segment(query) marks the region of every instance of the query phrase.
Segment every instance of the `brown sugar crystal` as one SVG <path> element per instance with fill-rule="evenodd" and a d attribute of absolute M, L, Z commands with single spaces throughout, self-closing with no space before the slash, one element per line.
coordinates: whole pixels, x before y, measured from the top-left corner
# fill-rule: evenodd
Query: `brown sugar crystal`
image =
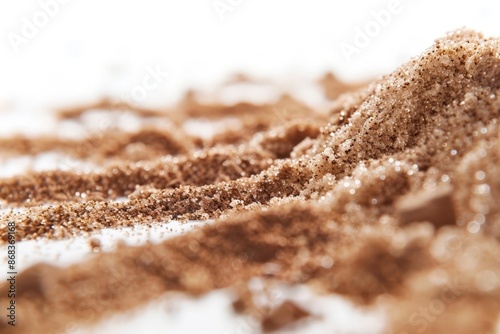
<path fill-rule="evenodd" d="M 428 221 L 439 227 L 446 225 L 454 225 L 456 222 L 456 216 L 452 199 L 452 190 L 444 187 L 435 191 L 423 191 L 400 199 L 396 205 L 396 213 L 400 224 L 407 224 L 413 222 L 424 221 Z"/>
<path fill-rule="evenodd" d="M 278 330 L 299 320 L 308 317 L 310 314 L 306 311 L 293 302 L 287 300 L 280 305 L 267 316 L 263 319 L 262 323 L 262 327 L 265 332 L 269 332 Z"/>
<path fill-rule="evenodd" d="M 101 250 L 101 243 L 99 239 L 95 238 L 90 238 L 88 244 L 89 242 L 89 246 L 92 251 L 97 252 Z"/>

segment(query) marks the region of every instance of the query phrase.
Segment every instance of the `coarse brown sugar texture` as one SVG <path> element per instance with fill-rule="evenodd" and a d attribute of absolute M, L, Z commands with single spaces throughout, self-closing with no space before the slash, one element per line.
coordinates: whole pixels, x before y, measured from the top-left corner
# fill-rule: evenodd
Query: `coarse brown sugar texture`
<path fill-rule="evenodd" d="M 187 137 L 180 148 L 175 146 L 175 154 L 166 155 L 168 150 L 183 141 L 181 134 L 172 133 L 170 129 L 156 130 L 145 128 L 134 134 L 126 134 L 119 132 L 106 132 L 94 135 L 82 141 L 71 142 L 53 138 L 40 138 L 30 139 L 24 138 L 18 143 L 19 138 L 5 139 L 3 143 L 10 148 L 6 151 L 26 154 L 52 150 L 61 150 L 65 153 L 80 158 L 91 158 L 102 163 L 104 158 L 108 158 L 101 171 L 86 174 L 72 171 L 61 171 L 33 173 L 0 180 L 0 199 L 12 204 L 32 206 L 41 202 L 75 201 L 112 199 L 128 195 L 140 186 L 159 189 L 172 188 L 182 185 L 203 185 L 252 175 L 261 171 L 270 165 L 273 159 L 289 158 L 297 144 L 306 139 L 316 138 L 324 121 L 324 116 L 311 110 L 291 97 L 286 96 L 277 101 L 271 112 L 260 112 L 256 115 L 248 115 L 242 118 L 244 128 L 235 132 L 229 129 L 202 143 L 191 137 Z M 273 124 L 273 130 L 263 132 Z"/>
<path fill-rule="evenodd" d="M 407 279 L 403 298 L 389 300 L 389 313 L 392 323 L 392 328 L 395 332 L 438 333 L 452 332 L 457 333 L 494 333 L 497 325 L 500 308 L 500 248 L 497 240 L 486 235 L 469 234 L 466 230 L 455 227 L 446 227 L 439 231 L 431 244 L 430 249 L 437 264 Z"/>
<path fill-rule="evenodd" d="M 370 229 L 351 231 L 351 227 L 342 225 L 327 217 L 324 211 L 305 205 L 295 205 L 275 208 L 267 212 L 250 213 L 211 225 L 180 238 L 176 238 L 159 245 L 136 248 L 124 248 L 115 253 L 98 255 L 91 261 L 62 270 L 50 271 L 51 276 L 29 274 L 31 284 L 26 283 L 25 294 L 31 297 L 19 300 L 20 312 L 36 309 L 44 305 L 42 309 L 50 309 L 57 315 L 49 320 L 43 318 L 39 312 L 22 326 L 28 333 L 42 323 L 47 328 L 58 327 L 68 322 L 85 321 L 84 314 L 94 321 L 110 313 L 127 309 L 150 299 L 164 291 L 179 290 L 194 294 L 200 294 L 212 289 L 226 287 L 254 276 L 269 275 L 265 270 L 265 264 L 274 263 L 282 269 L 272 274 L 272 278 L 292 283 L 305 282 L 316 277 L 324 276 L 328 262 L 334 261 L 338 270 L 350 264 L 350 253 L 347 248 L 357 249 L 371 239 L 389 239 Z M 352 279 L 350 275 L 339 274 L 337 279 L 345 284 Z M 37 289 L 40 285 L 44 286 L 45 295 L 41 296 L 30 289 Z M 99 298 L 95 307 L 89 299 L 89 295 Z M 410 252 L 426 252 L 421 247 Z M 32 277 L 39 277 L 44 282 L 33 281 Z M 20 284 L 24 284 L 24 278 L 19 276 Z M 420 257 L 421 262 L 427 261 L 425 257 Z M 340 253 L 337 249 L 347 249 Z"/>
<path fill-rule="evenodd" d="M 18 277 L 23 290 L 19 302 L 20 312 L 34 314 L 18 328 L 21 332 L 58 331 L 73 323 L 92 323 L 115 312 L 128 310 L 172 290 L 198 295 L 213 289 L 244 286 L 253 276 L 293 284 L 308 284 L 319 293 L 337 293 L 363 305 L 375 303 L 389 312 L 387 329 L 398 332 L 493 332 L 499 319 L 500 255 L 500 40 L 465 30 L 451 33 L 395 71 L 352 93 L 339 96 L 333 103 L 327 121 L 323 115 L 311 118 L 286 118 L 276 124 L 269 117 L 261 127 L 252 127 L 260 116 L 274 110 L 271 105 L 252 106 L 241 104 L 231 106 L 201 105 L 191 94 L 185 98 L 176 121 L 209 114 L 214 110 L 235 115 L 253 130 L 241 136 L 226 131 L 225 146 L 208 141 L 201 150 L 139 163 L 129 163 L 87 175 L 57 172 L 39 173 L 2 180 L 0 197 L 11 204 L 32 201 L 36 205 L 23 212 L 3 215 L 0 224 L 16 220 L 18 240 L 45 237 L 64 238 L 105 228 L 178 219 L 216 219 L 215 223 L 156 245 L 120 248 L 110 253 L 97 252 L 92 259 L 67 268 L 35 267 Z M 263 329 L 276 328 L 291 321 L 277 310 L 266 313 Z M 252 307 L 251 293 L 240 293 L 242 299 L 235 304 L 240 312 Z M 128 194 L 128 201 L 119 203 L 111 200 Z M 89 196 L 95 191 L 101 194 L 99 198 Z M 251 110 L 260 112 L 253 120 Z M 300 115 L 310 112 L 299 108 Z M 7 240 L 5 228 L 1 239 Z"/>
<path fill-rule="evenodd" d="M 69 201 L 101 200 L 129 195 L 139 187 L 145 185 L 157 189 L 177 188 L 181 185 L 202 185 L 225 181 L 257 173 L 270 165 L 275 155 L 256 147 L 246 149 L 242 148 L 231 147 L 229 148 L 214 148 L 177 157 L 167 157 L 154 160 L 136 163 L 122 163 L 106 167 L 103 171 L 88 173 L 65 171 L 51 171 L 32 173 L 0 180 L 0 198 L 9 203 L 15 203 L 29 205 L 48 202 Z"/>

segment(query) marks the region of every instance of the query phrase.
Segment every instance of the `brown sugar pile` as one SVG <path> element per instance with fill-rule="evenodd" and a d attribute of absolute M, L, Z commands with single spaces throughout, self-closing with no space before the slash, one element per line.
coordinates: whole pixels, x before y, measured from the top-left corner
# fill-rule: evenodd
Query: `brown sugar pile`
<path fill-rule="evenodd" d="M 135 162 L 125 158 L 117 166 L 106 166 L 102 171 L 88 174 L 55 171 L 29 174 L 1 180 L 0 198 L 10 205 L 27 205 L 26 211 L 1 216 L 2 240 L 7 240 L 7 221 L 16 221 L 18 240 L 44 237 L 64 238 L 101 229 L 175 219 L 216 219 L 215 223 L 156 245 L 122 247 L 111 253 L 100 252 L 85 262 L 62 269 L 40 263 L 19 275 L 19 314 L 31 314 L 14 330 L 25 333 L 57 332 L 74 323 L 88 324 L 143 304 L 170 290 L 199 295 L 218 288 L 239 288 L 254 277 L 294 284 L 308 284 L 319 293 L 337 293 L 364 305 L 376 303 L 388 311 L 387 331 L 414 333 L 492 333 L 500 317 L 500 41 L 468 30 L 452 32 L 397 70 L 351 93 L 329 95 L 334 99 L 328 118 L 289 99 L 301 115 L 277 123 L 267 115 L 272 106 L 255 106 L 269 117 L 257 127 L 260 113 L 252 116 L 250 105 L 227 107 L 200 104 L 189 97 L 180 105 L 176 123 L 220 109 L 213 117 L 222 117 L 227 111 L 252 130 L 241 137 L 233 132 L 220 133 L 221 145 L 215 140 L 176 154 Z M 267 313 L 262 325 L 264 330 L 278 329 L 309 314 L 297 306 L 287 304 Z M 7 284 L 0 287 L 0 304 L 5 303 Z M 244 299 L 237 303 L 242 312 L 252 304 Z M 84 110 L 68 112 L 65 117 L 78 117 Z M 112 201 L 119 196 L 129 196 L 126 202 Z M 13 328 L 1 327 L 2 333 L 14 332 Z M 269 264 L 278 269 L 269 273 Z"/>

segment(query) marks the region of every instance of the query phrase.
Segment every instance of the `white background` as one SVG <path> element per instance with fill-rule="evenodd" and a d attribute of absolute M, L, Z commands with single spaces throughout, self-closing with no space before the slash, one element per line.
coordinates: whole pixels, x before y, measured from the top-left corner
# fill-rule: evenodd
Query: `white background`
<path fill-rule="evenodd" d="M 400 0 L 400 12 L 390 18 L 390 23 L 381 29 L 350 63 L 344 57 L 339 46 L 341 42 L 352 43 L 357 28 L 364 29 L 373 19 L 371 12 L 387 9 L 391 0 L 376 1 L 292 0 L 220 0 L 237 4 L 221 20 L 213 5 L 214 0 L 67 0 L 27 44 L 20 44 L 17 53 L 8 38 L 14 33 L 22 37 L 23 17 L 35 24 L 33 17 L 42 10 L 40 2 L 46 3 L 52 0 L 0 0 L 0 110 L 25 110 L 37 111 L 66 103 L 81 102 L 105 95 L 121 96 L 139 83 L 145 75 L 147 66 L 159 66 L 170 74 L 168 78 L 142 102 L 147 105 L 158 105 L 176 99 L 187 86 L 206 87 L 237 71 L 242 71 L 262 77 L 277 77 L 291 74 L 314 78 L 330 69 L 346 80 L 355 80 L 389 72 L 409 57 L 417 54 L 430 45 L 434 39 L 451 30 L 465 26 L 482 31 L 488 35 L 500 35 L 500 25 L 498 21 L 500 2 L 482 0 L 470 1 Z"/>

